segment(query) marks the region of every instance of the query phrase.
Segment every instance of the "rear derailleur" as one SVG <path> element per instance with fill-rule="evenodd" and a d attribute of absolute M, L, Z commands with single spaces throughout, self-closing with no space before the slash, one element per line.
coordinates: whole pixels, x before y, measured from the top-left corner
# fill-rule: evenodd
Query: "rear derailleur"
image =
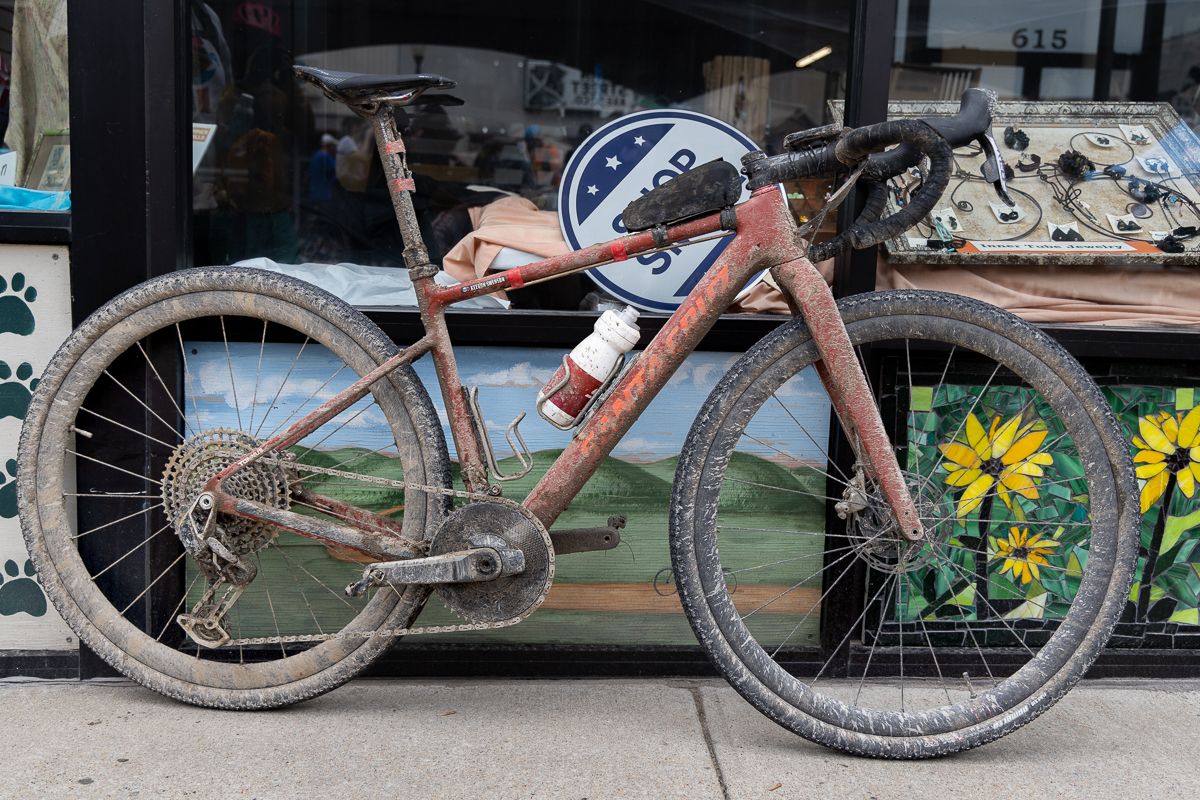
<path fill-rule="evenodd" d="M 231 637 L 225 627 L 225 616 L 257 574 L 257 567 L 245 558 L 232 552 L 224 542 L 224 531 L 216 522 L 213 497 L 207 492 L 200 495 L 188 510 L 179 516 L 176 522 L 176 529 L 185 548 L 194 559 L 206 581 L 206 590 L 191 612 L 179 615 L 175 620 L 195 643 L 208 648 L 217 648 L 229 641 Z"/>

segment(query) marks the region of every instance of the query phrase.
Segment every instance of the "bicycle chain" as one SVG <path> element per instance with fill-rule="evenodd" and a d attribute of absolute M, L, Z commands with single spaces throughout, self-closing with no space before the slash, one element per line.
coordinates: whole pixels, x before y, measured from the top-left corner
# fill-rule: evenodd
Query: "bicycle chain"
<path fill-rule="evenodd" d="M 536 605 L 527 612 L 507 620 L 488 623 L 465 623 L 411 628 L 376 629 L 369 631 L 340 631 L 328 634 L 303 634 L 231 639 L 225 646 L 266 645 L 324 641 L 339 638 L 371 638 L 377 636 L 390 636 L 394 637 L 494 629 L 512 626 L 521 621 L 536 609 Z M 426 493 L 519 507 L 515 501 L 495 495 L 403 481 L 376 476 L 364 475 L 334 468 L 297 463 L 281 459 L 263 458 L 262 462 L 286 464 L 290 468 L 394 488 L 421 491 Z M 427 546 L 429 542 L 420 542 L 420 546 Z"/>

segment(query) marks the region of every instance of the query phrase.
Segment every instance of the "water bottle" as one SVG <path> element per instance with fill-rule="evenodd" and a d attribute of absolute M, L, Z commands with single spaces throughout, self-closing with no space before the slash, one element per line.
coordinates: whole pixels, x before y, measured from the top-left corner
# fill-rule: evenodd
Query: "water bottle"
<path fill-rule="evenodd" d="M 559 429 L 568 430 L 578 424 L 593 397 L 615 377 L 617 367 L 625 355 L 636 346 L 640 338 L 640 330 L 637 324 L 638 311 L 629 305 L 619 312 L 612 310 L 606 311 L 595 323 L 593 332 L 569 353 L 560 367 L 538 393 L 536 407 L 539 415 Z"/>

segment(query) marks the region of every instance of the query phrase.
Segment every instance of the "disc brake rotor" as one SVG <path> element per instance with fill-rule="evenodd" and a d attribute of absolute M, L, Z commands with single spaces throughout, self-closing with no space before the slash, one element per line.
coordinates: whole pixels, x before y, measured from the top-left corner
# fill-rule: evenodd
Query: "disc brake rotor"
<path fill-rule="evenodd" d="M 918 517 L 926 527 L 925 538 L 917 542 L 910 542 L 901 536 L 898 525 L 879 487 L 872 480 L 862 484 L 857 482 L 860 471 L 846 491 L 846 503 L 854 501 L 853 510 L 846 517 L 846 535 L 856 554 L 877 571 L 888 573 L 908 573 L 924 567 L 940 554 L 953 527 L 938 520 L 931 492 L 934 488 L 928 478 L 905 472 L 906 483 L 915 503 Z"/>

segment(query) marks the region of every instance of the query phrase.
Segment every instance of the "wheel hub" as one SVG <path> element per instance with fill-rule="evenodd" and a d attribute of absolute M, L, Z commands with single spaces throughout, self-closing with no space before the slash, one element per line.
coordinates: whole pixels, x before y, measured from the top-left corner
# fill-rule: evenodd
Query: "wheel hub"
<path fill-rule="evenodd" d="M 855 507 L 846 517 L 846 535 L 857 554 L 874 569 L 882 572 L 903 574 L 917 570 L 931 563 L 945 547 L 953 524 L 939 523 L 935 510 L 932 482 L 928 478 L 904 471 L 905 481 L 913 498 L 918 518 L 925 523 L 925 536 L 921 541 L 911 542 L 902 536 L 899 526 L 879 486 L 872 481 L 847 488 L 845 502 Z"/>
<path fill-rule="evenodd" d="M 195 434 L 184 441 L 170 456 L 161 479 L 163 504 L 169 520 L 175 521 L 189 512 L 211 478 L 259 446 L 261 442 L 249 434 L 231 429 L 215 428 Z M 226 480 L 225 488 L 230 494 L 284 510 L 290 507 L 290 471 L 276 461 L 259 460 L 245 467 Z M 275 538 L 277 530 L 268 524 L 231 515 L 220 514 L 213 528 L 221 544 L 233 555 L 240 556 L 262 550 Z M 187 550 L 194 556 L 203 552 L 206 544 L 198 539 L 195 527 L 175 524 L 176 532 Z"/>

